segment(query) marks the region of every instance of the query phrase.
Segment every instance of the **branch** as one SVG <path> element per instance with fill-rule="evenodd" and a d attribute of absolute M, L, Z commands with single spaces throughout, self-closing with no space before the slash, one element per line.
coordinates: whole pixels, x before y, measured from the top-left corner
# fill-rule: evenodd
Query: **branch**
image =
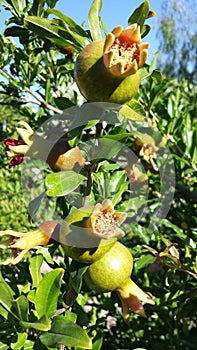
<path fill-rule="evenodd" d="M 24 91 L 28 93 L 36 99 L 40 104 L 41 105 L 42 105 L 48 109 L 56 113 L 63 114 L 63 111 L 54 107 L 51 105 L 47 103 L 43 100 L 41 99 L 39 95 L 30 90 L 30 89 L 26 87 L 25 86 Z"/>
<path fill-rule="evenodd" d="M 27 93 L 28 93 L 32 96 L 38 101 L 40 106 L 43 106 L 49 110 L 53 111 L 54 112 L 59 114 L 63 114 L 63 111 L 54 107 L 51 105 L 45 102 L 39 95 L 32 91 L 27 87 L 26 87 L 22 90 Z M 0 68 L 9 78 L 18 83 L 17 79 L 9 72 L 5 69 L 6 68 L 1 67 Z"/>

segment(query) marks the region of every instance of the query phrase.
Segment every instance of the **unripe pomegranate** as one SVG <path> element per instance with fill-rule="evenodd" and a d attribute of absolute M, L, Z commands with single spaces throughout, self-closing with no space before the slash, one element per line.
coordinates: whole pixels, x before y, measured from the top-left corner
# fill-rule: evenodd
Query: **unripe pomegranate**
<path fill-rule="evenodd" d="M 126 283 L 126 282 L 130 277 L 133 267 L 133 257 L 129 251 L 124 245 L 117 241 L 107 253 L 100 259 L 91 264 L 88 269 L 84 276 L 84 277 L 90 288 L 98 292 L 106 292 L 115 290 L 122 285 Z"/>
<path fill-rule="evenodd" d="M 113 247 L 118 237 L 124 236 L 124 232 L 119 227 L 126 218 L 126 214 L 124 213 L 115 211 L 111 200 L 105 199 L 102 203 L 98 203 L 94 206 L 85 206 L 78 209 L 69 215 L 61 226 L 59 239 L 67 256 L 68 256 L 79 262 L 90 264 L 99 259 Z"/>
<path fill-rule="evenodd" d="M 124 236 L 124 232 L 119 227 L 126 218 L 126 214 L 121 212 L 116 212 L 110 199 L 105 199 L 102 203 L 98 203 L 94 206 L 86 206 L 78 209 L 69 215 L 61 226 L 59 239 L 67 256 L 71 257 L 73 259 L 86 264 L 90 264 L 99 259 L 109 250 L 113 247 L 118 237 Z"/>
<path fill-rule="evenodd" d="M 77 85 L 83 96 L 90 102 L 111 102 L 121 104 L 128 102 L 136 93 L 140 84 L 140 72 L 139 68 L 143 65 L 147 57 L 148 43 L 141 44 L 140 27 L 134 24 L 124 29 L 120 26 L 115 27 L 111 34 L 110 32 L 105 40 L 100 40 L 92 42 L 83 49 L 76 60 L 74 73 Z"/>
<path fill-rule="evenodd" d="M 132 272 L 133 266 L 133 258 L 128 248 L 119 242 L 116 242 L 109 251 L 98 260 L 89 266 L 88 269 L 84 275 L 84 278 L 87 283 L 89 287 L 97 292 L 102 292 L 117 291 L 122 303 L 123 314 L 126 322 L 130 321 L 129 320 L 129 314 L 131 310 L 141 316 L 145 316 L 145 314 L 141 301 L 148 303 L 153 305 L 154 303 L 150 294 L 146 293 L 135 284 L 130 278 Z"/>
<path fill-rule="evenodd" d="M 66 245 L 62 245 L 64 250 L 66 255 L 79 262 L 87 264 L 91 264 L 99 259 L 110 250 L 117 240 L 115 239 L 116 238 L 105 241 L 107 240 L 99 240 L 101 241 L 97 243 L 99 245 L 93 248 L 80 248 Z"/>

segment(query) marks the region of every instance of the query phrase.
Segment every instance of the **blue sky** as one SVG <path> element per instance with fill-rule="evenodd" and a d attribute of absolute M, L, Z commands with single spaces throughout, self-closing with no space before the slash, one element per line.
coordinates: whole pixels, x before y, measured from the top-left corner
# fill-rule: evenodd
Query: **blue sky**
<path fill-rule="evenodd" d="M 102 8 L 101 13 L 102 18 L 108 29 L 108 30 L 112 30 L 115 26 L 120 24 L 127 27 L 127 21 L 129 17 L 135 8 L 141 4 L 142 0 L 103 0 L 103 4 Z M 88 27 L 88 24 L 87 20 L 88 12 L 92 4 L 92 0 L 69 0 L 71 1 L 63 0 L 59 0 L 56 5 L 59 10 L 64 13 L 71 17 L 80 24 L 85 22 Z M 157 38 L 158 22 L 158 18 L 161 12 L 161 6 L 162 0 L 149 0 L 151 9 L 157 13 L 157 16 L 149 19 L 147 23 L 149 23 L 153 28 L 144 41 L 148 41 L 150 43 L 149 56 L 148 62 L 152 61 L 153 54 L 157 51 L 159 46 L 159 42 Z M 2 10 L 0 13 L 0 32 L 2 32 L 5 27 L 4 22 L 9 16 L 9 12 L 4 10 L 0 4 L 0 10 Z"/>

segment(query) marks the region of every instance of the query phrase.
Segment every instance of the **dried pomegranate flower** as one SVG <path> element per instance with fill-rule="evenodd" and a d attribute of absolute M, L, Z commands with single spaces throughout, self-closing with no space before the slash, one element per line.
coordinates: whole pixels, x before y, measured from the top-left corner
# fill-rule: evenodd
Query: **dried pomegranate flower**
<path fill-rule="evenodd" d="M 127 215 L 124 213 L 120 212 L 116 212 L 112 203 L 110 199 L 105 199 L 102 204 L 98 203 L 99 204 L 96 204 L 90 217 L 87 224 L 85 225 L 90 225 L 90 226 L 93 230 L 93 235 L 100 238 L 107 239 L 115 237 L 120 237 L 124 236 L 124 232 L 118 227 L 125 221 Z"/>
<path fill-rule="evenodd" d="M 39 226 L 37 230 L 31 231 L 24 233 L 22 232 L 18 232 L 11 230 L 0 231 L 0 238 L 5 236 L 9 239 L 0 242 L 0 248 L 5 249 L 11 249 L 12 253 L 10 258 L 3 262 L 4 265 L 9 264 L 16 264 L 21 261 L 25 254 L 31 249 L 37 246 L 44 246 L 48 244 L 52 236 L 58 228 L 58 223 L 55 221 L 47 221 Z"/>
<path fill-rule="evenodd" d="M 146 315 L 143 307 L 142 302 L 154 305 L 155 303 L 152 298 L 152 297 L 149 293 L 145 292 L 139 287 L 130 279 L 124 285 L 117 289 L 117 292 L 121 300 L 124 319 L 127 322 L 129 322 L 129 315 L 131 311 L 139 315 L 140 316 L 145 317 Z"/>
<path fill-rule="evenodd" d="M 141 43 L 140 27 L 136 23 L 131 25 L 124 29 L 121 25 L 115 27 L 112 32 L 107 35 L 104 46 L 104 52 L 103 61 L 106 67 L 113 75 L 125 77 L 136 73 L 139 68 L 143 66 L 147 58 L 148 54 L 149 43 Z"/>
<path fill-rule="evenodd" d="M 6 145 L 6 152 L 8 157 L 12 159 L 11 160 L 9 164 L 10 169 L 13 166 L 20 164 L 23 161 L 23 157 L 27 152 L 32 143 L 31 139 L 34 134 L 34 133 L 30 126 L 25 121 L 21 121 L 20 124 L 24 126 L 24 128 L 16 128 L 16 130 L 20 136 L 22 140 L 22 141 L 17 140 L 13 138 L 8 138 L 4 140 L 4 144 Z"/>

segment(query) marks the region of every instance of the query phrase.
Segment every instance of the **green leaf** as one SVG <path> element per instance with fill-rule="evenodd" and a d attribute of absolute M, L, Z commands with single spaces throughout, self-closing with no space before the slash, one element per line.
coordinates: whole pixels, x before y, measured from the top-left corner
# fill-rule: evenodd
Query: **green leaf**
<path fill-rule="evenodd" d="M 77 33 L 83 37 L 87 37 L 89 40 L 89 37 L 87 31 L 86 31 L 71 18 L 68 16 L 64 14 L 60 11 L 56 9 L 52 8 L 54 9 L 49 9 L 46 11 L 48 15 L 49 14 L 53 14 L 60 18 L 63 22 Z"/>
<path fill-rule="evenodd" d="M 28 340 L 27 339 L 24 345 L 23 350 L 32 350 L 34 347 L 34 341 Z"/>
<path fill-rule="evenodd" d="M 101 350 L 101 349 L 103 342 L 103 337 L 101 332 L 98 332 L 95 339 L 94 338 L 93 343 L 92 350 Z"/>
<path fill-rule="evenodd" d="M 123 193 L 127 191 L 128 191 L 129 182 L 126 182 L 122 184 L 121 183 L 119 191 L 116 192 L 112 199 L 112 202 L 114 206 L 120 202 L 121 202 Z"/>
<path fill-rule="evenodd" d="M 10 0 L 10 2 L 12 5 L 15 12 L 17 16 L 19 16 L 21 11 L 20 12 L 19 5 L 20 7 L 19 3 L 20 5 L 19 1 L 15 0 Z"/>
<path fill-rule="evenodd" d="M 150 1 L 146 0 L 141 4 L 139 5 L 131 15 L 128 20 L 128 25 L 130 25 L 136 23 L 140 26 L 142 32 L 144 30 L 143 27 L 145 21 L 148 17 L 148 15 L 150 8 L 149 2 Z"/>
<path fill-rule="evenodd" d="M 133 100 L 131 100 L 127 105 L 123 105 L 120 110 L 120 112 L 125 118 L 133 120 L 144 120 L 146 113 L 139 101 Z"/>
<path fill-rule="evenodd" d="M 150 264 L 154 262 L 155 261 L 155 257 L 154 256 L 150 254 L 145 254 L 147 255 L 143 255 L 140 259 L 135 262 L 135 271 L 137 271 L 142 268 L 148 264 Z"/>
<path fill-rule="evenodd" d="M 29 268 L 31 277 L 32 279 L 32 288 L 33 288 L 37 287 L 42 279 L 42 275 L 40 271 L 41 266 L 43 261 L 43 255 L 39 254 L 38 254 L 31 256 Z"/>
<path fill-rule="evenodd" d="M 44 190 L 41 194 L 29 202 L 28 209 L 28 211 L 32 217 L 34 217 L 36 213 L 39 209 L 41 205 L 42 201 L 45 197 L 46 195 Z"/>
<path fill-rule="evenodd" d="M 44 276 L 39 285 L 36 292 L 35 299 L 35 305 L 38 316 L 39 317 L 43 317 L 41 316 L 46 315 L 49 317 L 53 316 L 55 314 L 57 306 L 58 298 L 61 292 L 60 289 L 61 281 L 64 273 L 64 269 L 60 268 L 58 268 L 49 272 Z"/>
<path fill-rule="evenodd" d="M 94 153 L 94 159 L 106 159 L 110 160 L 120 152 L 123 147 L 123 145 L 119 142 L 115 140 L 112 140 L 111 135 L 108 136 L 110 137 L 104 137 L 99 139 L 98 142 L 98 147 L 95 148 Z"/>
<path fill-rule="evenodd" d="M 5 32 L 4 30 L 4 34 L 7 38 L 9 36 L 15 37 L 19 36 L 18 37 L 22 36 L 23 38 L 24 36 L 28 37 L 28 33 L 29 34 L 27 29 L 19 27 L 20 26 L 14 26 L 6 28 Z"/>
<path fill-rule="evenodd" d="M 20 295 L 15 301 L 14 299 L 13 305 L 13 309 L 12 309 L 17 316 L 21 321 L 27 321 L 28 319 L 29 306 L 28 299 L 24 296 L 26 295 Z"/>
<path fill-rule="evenodd" d="M 31 13 L 34 15 L 38 15 L 36 16 L 42 17 L 43 12 L 45 12 L 45 7 L 44 9 L 45 1 L 46 0 L 34 0 L 33 3 L 31 10 Z"/>
<path fill-rule="evenodd" d="M 86 177 L 71 170 L 67 170 L 69 171 L 63 171 L 55 173 L 48 174 L 46 177 L 45 182 L 47 190 L 46 193 L 49 196 L 64 196 L 70 193 L 76 189 L 85 179 L 86 181 Z"/>
<path fill-rule="evenodd" d="M 1 315 L 5 318 L 7 319 L 8 313 L 12 311 L 11 310 L 12 304 L 14 300 L 13 297 L 14 293 L 12 289 L 9 286 L 4 280 L 0 280 L 0 307 Z"/>
<path fill-rule="evenodd" d="M 47 331 L 51 329 L 51 322 L 47 315 L 43 315 L 40 319 L 34 322 L 29 322 L 21 321 L 20 324 L 23 328 L 27 329 L 31 328 L 42 331 Z"/>
<path fill-rule="evenodd" d="M 99 18 L 99 14 L 102 7 L 102 0 L 94 0 L 88 14 L 88 20 L 91 36 L 93 40 L 101 40 L 102 38 L 100 25 Z"/>
<path fill-rule="evenodd" d="M 151 75 L 151 77 L 156 85 L 161 84 L 163 77 L 162 78 L 162 73 L 158 70 L 156 69 L 155 71 L 154 69 Z"/>
<path fill-rule="evenodd" d="M 69 322 L 76 323 L 77 319 L 77 315 L 74 313 L 68 310 L 66 311 L 64 316 L 67 321 Z"/>
<path fill-rule="evenodd" d="M 5 344 L 4 345 L 1 341 L 0 343 L 0 350 L 8 350 L 9 348 L 9 346 Z"/>
<path fill-rule="evenodd" d="M 50 331 L 41 335 L 40 339 L 43 344 L 48 347 L 54 346 L 58 346 L 60 344 L 64 345 L 68 347 L 79 347 L 83 349 L 91 349 L 92 347 L 91 339 L 90 339 L 85 331 L 79 326 L 71 322 L 68 322 L 66 318 L 63 316 L 58 316 L 54 319 L 54 323 L 53 323 Z"/>
<path fill-rule="evenodd" d="M 65 97 L 58 97 L 54 99 L 55 102 L 58 108 L 62 110 L 66 109 L 75 105 L 74 104 L 72 101 Z"/>
<path fill-rule="evenodd" d="M 76 293 L 79 293 L 81 289 L 82 283 L 82 279 L 83 275 L 86 271 L 88 267 L 89 266 L 85 266 L 81 268 L 79 268 L 78 263 L 75 262 L 77 261 L 72 261 L 70 268 L 70 276 L 72 280 L 72 286 Z"/>
<path fill-rule="evenodd" d="M 41 254 L 44 258 L 48 264 L 53 265 L 54 263 L 53 259 L 50 253 L 50 246 L 49 248 L 47 247 L 41 247 L 37 249 L 36 254 L 39 254 L 37 255 Z"/>
<path fill-rule="evenodd" d="M 25 333 L 17 333 L 17 341 L 15 343 L 11 343 L 11 349 L 15 349 L 17 350 L 21 349 L 24 345 L 25 342 L 27 338 L 27 334 Z"/>
<path fill-rule="evenodd" d="M 134 110 L 134 111 L 142 116 L 146 116 L 146 113 L 143 107 L 139 101 L 134 99 L 130 100 L 127 104 L 130 108 Z"/>
<path fill-rule="evenodd" d="M 72 31 L 70 28 L 65 28 L 60 25 L 57 21 L 49 20 L 45 18 L 41 18 L 34 16 L 27 16 L 24 20 L 26 27 L 34 32 L 40 37 L 42 37 L 50 40 L 56 44 L 56 45 L 61 46 L 72 45 L 78 49 L 80 49 L 87 45 L 87 38 L 85 38 Z"/>
<path fill-rule="evenodd" d="M 27 28 L 31 30 L 41 37 L 46 38 L 51 40 L 58 45 L 63 46 L 67 45 L 68 41 L 62 36 L 62 32 L 56 26 L 51 23 L 53 22 L 45 18 L 41 18 L 34 16 L 27 16 L 24 20 L 24 24 L 25 24 Z"/>
<path fill-rule="evenodd" d="M 149 31 L 150 32 L 152 28 L 153 27 L 147 24 L 146 24 L 144 25 L 143 25 L 141 33 L 141 38 L 144 38 L 147 34 L 148 36 Z"/>

